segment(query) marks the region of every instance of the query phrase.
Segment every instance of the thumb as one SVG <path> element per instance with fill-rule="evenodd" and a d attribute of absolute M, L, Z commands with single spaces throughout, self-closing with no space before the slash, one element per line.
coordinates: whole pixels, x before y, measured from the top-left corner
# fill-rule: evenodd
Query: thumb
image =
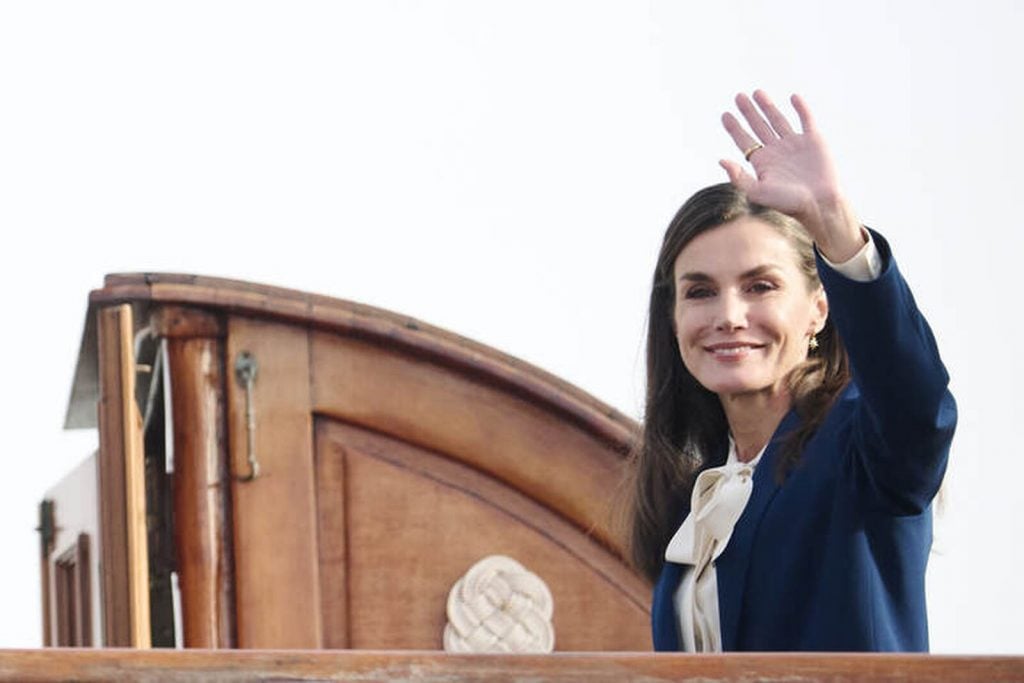
<path fill-rule="evenodd" d="M 731 183 L 738 189 L 748 195 L 756 182 L 755 178 L 748 173 L 742 166 L 733 161 L 724 159 L 719 161 L 720 166 L 725 170 Z"/>

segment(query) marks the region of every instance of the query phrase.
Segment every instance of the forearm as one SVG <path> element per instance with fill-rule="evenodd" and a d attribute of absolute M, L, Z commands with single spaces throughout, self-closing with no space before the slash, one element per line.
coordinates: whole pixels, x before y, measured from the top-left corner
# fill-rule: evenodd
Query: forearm
<path fill-rule="evenodd" d="M 830 315 L 848 351 L 854 381 L 860 393 L 860 415 L 852 437 L 877 487 L 886 492 L 888 500 L 899 500 L 915 509 L 925 506 L 939 485 L 956 419 L 955 404 L 948 390 L 948 377 L 929 326 L 919 311 L 907 285 L 900 275 L 884 239 L 875 232 L 873 238 L 883 260 L 884 269 L 875 281 L 857 282 L 848 279 L 821 263 L 818 268 L 830 302 Z"/>

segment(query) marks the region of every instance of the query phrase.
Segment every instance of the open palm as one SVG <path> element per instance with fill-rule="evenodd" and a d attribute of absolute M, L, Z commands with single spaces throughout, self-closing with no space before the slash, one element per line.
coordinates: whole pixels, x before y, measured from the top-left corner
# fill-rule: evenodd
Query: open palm
<path fill-rule="evenodd" d="M 789 215 L 801 222 L 819 245 L 832 243 L 837 237 L 844 241 L 851 235 L 859 234 L 859 227 L 842 198 L 833 161 L 805 102 L 797 94 L 790 98 L 800 120 L 801 131 L 795 131 L 786 118 L 763 91 L 757 90 L 752 99 L 742 94 L 737 96 L 736 105 L 746 121 L 750 132 L 730 112 L 722 116 L 723 125 L 737 146 L 745 155 L 753 168 L 752 174 L 736 161 L 724 160 L 720 162 L 734 185 L 745 193 L 750 200 Z"/>

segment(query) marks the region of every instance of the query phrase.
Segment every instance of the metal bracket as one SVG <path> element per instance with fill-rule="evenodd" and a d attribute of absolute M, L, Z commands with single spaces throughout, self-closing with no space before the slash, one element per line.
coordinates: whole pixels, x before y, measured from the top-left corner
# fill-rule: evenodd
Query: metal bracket
<path fill-rule="evenodd" d="M 247 351 L 241 351 L 236 358 L 234 368 L 237 381 L 244 387 L 246 395 L 246 408 L 245 412 L 247 436 L 247 458 L 249 466 L 249 474 L 236 476 L 240 482 L 249 482 L 259 477 L 260 469 L 255 450 L 255 441 L 256 421 L 253 394 L 253 389 L 258 368 L 258 364 L 254 356 Z"/>

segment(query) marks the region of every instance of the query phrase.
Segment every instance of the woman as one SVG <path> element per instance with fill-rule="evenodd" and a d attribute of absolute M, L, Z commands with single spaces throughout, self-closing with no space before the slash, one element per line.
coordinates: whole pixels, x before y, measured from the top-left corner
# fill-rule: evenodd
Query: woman
<path fill-rule="evenodd" d="M 655 582 L 652 621 L 655 649 L 699 651 L 740 650 L 927 651 L 924 573 L 931 542 L 930 504 L 942 480 L 957 414 L 934 340 L 898 270 L 884 238 L 862 227 L 841 193 L 831 159 L 803 100 L 791 99 L 803 129 L 797 132 L 762 91 L 735 101 L 752 134 L 730 113 L 723 117 L 724 126 L 753 169 L 751 174 L 734 162 L 722 161 L 731 183 L 702 190 L 685 203 L 668 228 L 658 261 L 650 303 L 647 364 L 647 402 L 643 435 L 634 462 L 632 547 L 635 563 Z"/>

